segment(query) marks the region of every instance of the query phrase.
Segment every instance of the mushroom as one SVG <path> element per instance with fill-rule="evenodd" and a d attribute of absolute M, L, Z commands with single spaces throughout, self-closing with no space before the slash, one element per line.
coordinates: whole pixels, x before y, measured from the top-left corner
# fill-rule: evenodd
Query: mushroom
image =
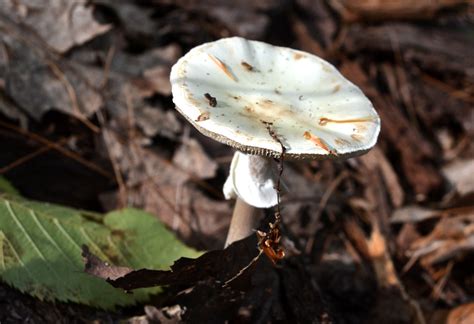
<path fill-rule="evenodd" d="M 318 57 L 302 51 L 267 44 L 238 37 L 231 37 L 200 45 L 192 49 L 172 67 L 171 76 L 173 100 L 178 111 L 203 134 L 237 149 L 232 161 L 229 176 L 223 188 L 226 198 L 237 198 L 227 239 L 226 246 L 251 234 L 258 220 L 258 208 L 267 208 L 277 205 L 280 196 L 275 189 L 278 174 L 270 158 L 301 159 L 344 159 L 365 153 L 375 145 L 380 128 L 380 120 L 371 103 L 359 88 L 343 77 L 334 66 Z M 261 239 L 266 233 L 258 232 Z"/>

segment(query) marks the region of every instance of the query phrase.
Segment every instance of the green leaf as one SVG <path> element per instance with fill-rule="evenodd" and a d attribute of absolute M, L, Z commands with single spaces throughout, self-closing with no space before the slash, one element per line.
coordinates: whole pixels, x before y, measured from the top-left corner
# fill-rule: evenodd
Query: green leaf
<path fill-rule="evenodd" d="M 173 261 L 183 256 L 195 258 L 201 254 L 185 246 L 153 216 L 140 210 L 127 209 L 103 215 L 80 211 L 51 204 L 28 201 L 17 197 L 0 195 L 0 278 L 21 291 L 43 300 L 70 301 L 108 309 L 118 306 L 124 306 L 146 301 L 150 294 L 159 292 L 160 288 L 139 289 L 130 294 L 114 288 L 104 281 L 84 273 L 81 252 L 81 244 L 88 245 L 92 253 L 111 263 L 136 268 L 168 269 Z"/>
<path fill-rule="evenodd" d="M 20 195 L 18 191 L 13 186 L 9 181 L 2 176 L 0 176 L 0 192 L 2 192 L 14 195 Z"/>

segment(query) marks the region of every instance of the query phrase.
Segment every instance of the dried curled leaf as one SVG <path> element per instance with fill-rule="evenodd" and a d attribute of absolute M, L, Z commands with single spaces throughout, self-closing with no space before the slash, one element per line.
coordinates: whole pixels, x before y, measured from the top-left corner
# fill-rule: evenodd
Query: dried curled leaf
<path fill-rule="evenodd" d="M 95 21 L 93 14 L 93 7 L 87 5 L 87 0 L 59 0 L 53 1 L 45 0 L 35 1 L 33 6 L 28 0 L 4 0 L 0 5 L 0 10 L 5 11 L 14 21 L 23 23 L 28 26 L 40 35 L 46 42 L 50 46 L 60 53 L 64 53 L 72 47 L 76 45 L 80 45 L 103 33 L 107 32 L 112 27 L 109 25 L 102 25 Z"/>

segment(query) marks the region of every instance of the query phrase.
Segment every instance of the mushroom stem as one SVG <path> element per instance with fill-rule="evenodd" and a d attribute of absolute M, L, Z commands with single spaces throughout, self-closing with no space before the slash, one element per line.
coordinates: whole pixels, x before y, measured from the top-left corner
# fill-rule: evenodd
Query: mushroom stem
<path fill-rule="evenodd" d="M 259 223 L 261 214 L 261 210 L 250 205 L 245 202 L 241 198 L 237 197 L 228 233 L 225 244 L 225 248 L 234 242 L 244 238 L 252 234 Z"/>
<path fill-rule="evenodd" d="M 224 194 L 227 199 L 236 198 L 236 201 L 227 238 L 225 247 L 236 241 L 251 235 L 258 225 L 261 218 L 261 209 L 275 206 L 278 202 L 278 196 L 275 188 L 277 175 L 275 167 L 269 158 L 256 155 L 247 154 L 237 151 L 235 153 L 231 163 L 229 175 L 223 187 Z"/>

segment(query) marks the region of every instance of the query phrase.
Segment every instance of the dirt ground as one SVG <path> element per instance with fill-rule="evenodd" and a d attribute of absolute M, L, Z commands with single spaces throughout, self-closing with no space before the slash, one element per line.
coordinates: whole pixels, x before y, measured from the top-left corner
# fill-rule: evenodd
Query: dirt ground
<path fill-rule="evenodd" d="M 185 242 L 198 249 L 216 250 L 197 263 L 199 272 L 181 272 L 186 283 L 171 278 L 165 292 L 144 305 L 109 312 L 75 304 L 42 302 L 0 283 L 0 323 L 111 323 L 126 321 L 133 323 L 221 322 L 376 323 L 474 323 L 474 12 L 471 1 L 451 1 L 239 0 L 173 0 L 60 0 L 56 1 L 3 0 L 0 4 L 0 172 L 24 197 L 98 211 L 107 211 L 131 205 L 152 212 Z M 256 238 L 252 236 L 222 252 L 234 202 L 224 200 L 222 189 L 234 150 L 200 135 L 174 108 L 169 81 L 170 67 L 184 54 L 198 44 L 234 35 L 308 51 L 332 63 L 370 98 L 382 120 L 382 130 L 377 144 L 368 154 L 344 161 L 318 161 L 284 162 L 283 180 L 287 189 L 282 197 L 283 243 L 288 256 L 275 267 L 262 257 L 226 289 L 215 283 L 231 269 L 243 268 L 256 254 Z M 262 229 L 274 213 L 268 211 Z"/>

